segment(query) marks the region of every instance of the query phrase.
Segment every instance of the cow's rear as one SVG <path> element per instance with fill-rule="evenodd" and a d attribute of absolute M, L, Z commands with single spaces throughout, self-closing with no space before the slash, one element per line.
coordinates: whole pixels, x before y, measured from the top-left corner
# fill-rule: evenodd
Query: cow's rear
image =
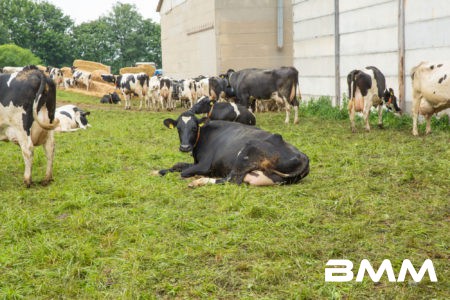
<path fill-rule="evenodd" d="M 53 130 L 59 123 L 55 118 L 56 96 L 56 90 L 54 82 L 34 67 L 29 67 L 18 73 L 0 75 L 0 140 L 14 142 L 20 146 L 25 163 L 24 181 L 27 187 L 31 186 L 32 181 L 31 177 L 34 146 L 43 145 L 47 160 L 46 176 L 42 182 L 46 186 L 52 179 L 52 173 L 54 150 L 54 145 Z"/>

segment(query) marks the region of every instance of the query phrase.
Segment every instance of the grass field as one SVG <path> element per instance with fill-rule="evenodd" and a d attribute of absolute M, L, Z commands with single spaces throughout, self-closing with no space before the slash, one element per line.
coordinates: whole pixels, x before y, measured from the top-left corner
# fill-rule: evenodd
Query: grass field
<path fill-rule="evenodd" d="M 357 123 L 358 133 L 352 135 L 346 114 L 330 107 L 322 100 L 300 109 L 300 125 L 283 125 L 284 113 L 257 114 L 258 127 L 279 134 L 310 157 L 311 173 L 298 185 L 259 188 L 229 184 L 189 189 L 187 180 L 181 180 L 178 173 L 162 177 L 150 176 L 153 170 L 169 167 L 175 162 L 191 160 L 191 156 L 178 152 L 178 133 L 163 126 L 162 119 L 177 116 L 170 112 L 124 111 L 122 107 L 99 106 L 98 99 L 59 91 L 58 101 L 72 102 L 91 111 L 89 118 L 92 128 L 72 133 L 56 134 L 55 180 L 49 187 L 42 187 L 37 183 L 27 190 L 22 183 L 24 163 L 18 146 L 0 142 L 1 179 L 0 234 L 0 299 L 146 299 L 161 298 L 256 299 L 445 299 L 450 297 L 450 225 L 450 131 L 448 120 L 434 121 L 432 134 L 418 137 L 411 136 L 411 119 L 388 116 L 384 130 L 378 129 L 373 118 L 371 133 L 364 132 L 361 119 Z M 349 259 L 355 263 L 355 276 L 361 259 L 368 259 L 377 269 L 384 259 L 390 259 L 397 276 L 403 259 L 410 259 L 417 270 L 428 257 L 433 261 L 439 282 L 429 282 L 428 273 L 420 283 L 414 283 L 409 275 L 404 283 L 389 282 L 385 275 L 379 283 L 373 283 L 367 276 L 363 282 L 329 283 L 324 282 L 325 263 L 330 259 Z M 44 177 L 46 159 L 40 146 L 35 152 L 33 179 L 37 182 Z"/>

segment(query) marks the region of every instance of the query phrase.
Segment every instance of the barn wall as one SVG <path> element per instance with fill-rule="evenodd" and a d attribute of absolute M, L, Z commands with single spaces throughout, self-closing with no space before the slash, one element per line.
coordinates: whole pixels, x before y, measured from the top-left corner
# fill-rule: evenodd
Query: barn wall
<path fill-rule="evenodd" d="M 277 42 L 277 0 L 216 0 L 216 24 L 217 56 L 217 64 L 219 72 L 224 72 L 230 68 L 239 69 L 254 67 L 263 68 L 271 68 L 292 65 L 293 50 L 292 7 L 291 0 L 283 0 L 283 17 L 284 21 L 283 32 L 283 46 L 278 49 Z"/>
<path fill-rule="evenodd" d="M 162 3 L 160 12 L 161 18 L 161 35 L 162 61 L 164 73 L 174 78 L 178 79 L 198 76 L 199 74 L 208 75 L 212 75 L 217 73 L 216 64 L 216 51 L 214 21 L 214 1 L 190 0 L 167 0 Z"/>
<path fill-rule="evenodd" d="M 386 76 L 387 86 L 392 87 L 398 95 L 399 89 L 399 78 L 398 63 L 399 59 L 398 14 L 399 0 L 339 0 L 340 64 L 340 84 L 341 94 L 348 95 L 346 77 L 351 70 L 369 65 L 377 66 Z M 335 82 L 334 71 L 335 65 L 334 28 L 334 0 L 293 0 L 294 66 L 300 71 L 300 87 L 304 96 L 309 97 L 316 97 L 320 95 L 326 95 L 335 96 Z M 412 67 L 425 60 L 436 60 L 449 59 L 450 47 L 450 36 L 447 31 L 450 25 L 450 7 L 447 0 L 405 0 L 405 91 L 406 108 L 409 113 L 412 99 L 410 72 Z"/>

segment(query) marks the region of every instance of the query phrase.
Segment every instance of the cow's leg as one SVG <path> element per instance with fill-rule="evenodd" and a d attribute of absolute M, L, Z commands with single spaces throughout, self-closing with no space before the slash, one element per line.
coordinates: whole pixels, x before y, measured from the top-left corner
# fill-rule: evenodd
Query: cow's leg
<path fill-rule="evenodd" d="M 369 95 L 368 95 L 364 97 L 364 103 L 363 116 L 365 125 L 365 129 L 368 133 L 370 130 L 369 117 L 370 113 L 370 109 L 372 105 L 372 100 L 369 93 Z"/>
<path fill-rule="evenodd" d="M 285 124 L 289 124 L 290 116 L 291 105 L 286 101 L 285 104 L 286 117 L 285 118 Z"/>
<path fill-rule="evenodd" d="M 182 170 L 181 175 L 184 178 L 192 177 L 198 175 L 206 175 L 210 173 L 210 165 L 209 161 L 205 161 L 204 163 L 201 162 L 197 164 L 193 164 L 190 166 Z"/>
<path fill-rule="evenodd" d="M 294 98 L 292 102 L 294 109 L 294 124 L 298 124 L 299 122 L 298 117 L 298 113 L 299 103 L 297 99 L 298 98 Z"/>
<path fill-rule="evenodd" d="M 413 94 L 413 103 L 412 112 L 413 124 L 413 128 L 412 132 L 414 136 L 418 136 L 418 117 L 420 104 L 421 98 L 420 94 L 414 91 Z"/>
<path fill-rule="evenodd" d="M 23 136 L 25 137 L 18 140 L 22 142 L 19 142 L 24 160 L 25 165 L 24 178 L 24 182 L 26 186 L 26 187 L 30 187 L 32 182 L 32 177 L 31 179 L 32 174 L 33 154 L 33 144 L 30 136 Z"/>
<path fill-rule="evenodd" d="M 143 97 L 142 93 L 140 93 L 138 94 L 140 101 L 139 110 L 142 110 L 143 101 Z"/>
<path fill-rule="evenodd" d="M 171 172 L 181 172 L 186 169 L 194 165 L 191 163 L 179 162 L 181 163 L 177 163 L 170 168 L 168 169 L 163 169 L 157 172 L 159 175 L 163 176 Z"/>
<path fill-rule="evenodd" d="M 426 116 L 425 114 L 426 122 L 426 132 L 427 136 L 429 134 L 431 134 L 431 120 L 432 114 L 427 114 Z"/>
<path fill-rule="evenodd" d="M 378 108 L 378 126 L 381 130 L 383 127 L 383 123 L 382 119 L 383 113 L 383 108 L 382 104 L 379 104 L 377 110 Z"/>
<path fill-rule="evenodd" d="M 351 125 L 351 129 L 353 133 L 356 133 L 355 120 L 355 100 L 354 98 L 349 101 L 348 106 L 349 116 Z"/>
<path fill-rule="evenodd" d="M 47 163 L 46 174 L 44 179 L 41 184 L 45 186 L 46 185 L 47 185 L 52 181 L 53 177 L 53 163 L 55 146 L 54 139 L 54 135 L 53 131 L 49 131 L 47 139 L 43 146 L 44 147 L 44 151 L 47 159 Z"/>

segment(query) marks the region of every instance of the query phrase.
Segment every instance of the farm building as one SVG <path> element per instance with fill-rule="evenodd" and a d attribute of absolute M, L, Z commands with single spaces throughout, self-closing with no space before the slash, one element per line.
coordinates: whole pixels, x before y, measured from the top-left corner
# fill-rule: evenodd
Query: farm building
<path fill-rule="evenodd" d="M 160 0 L 157 9 L 161 17 L 161 35 L 162 61 L 164 72 L 175 78 L 194 77 L 201 74 L 210 76 L 225 72 L 228 68 L 238 69 L 252 67 L 271 68 L 286 65 L 292 65 L 293 60 L 292 7 L 292 0 L 216 0 L 212 1 L 194 0 Z"/>
<path fill-rule="evenodd" d="M 299 80 L 302 95 L 307 97 L 332 96 L 334 103 L 339 103 L 342 95 L 347 93 L 346 75 L 352 70 L 374 64 L 385 74 L 388 86 L 393 88 L 404 106 L 409 112 L 412 99 L 410 69 L 422 61 L 447 59 L 450 52 L 450 36 L 445 29 L 450 27 L 450 7 L 447 0 L 366 0 L 362 1 L 344 0 L 267 0 L 263 1 L 249 0 L 208 1 L 192 0 L 160 0 L 157 9 L 161 16 L 161 32 L 163 64 L 166 73 L 176 78 L 195 76 L 200 74 L 215 75 L 230 68 L 239 69 L 250 67 L 267 68 L 293 64 L 300 72 Z"/>

